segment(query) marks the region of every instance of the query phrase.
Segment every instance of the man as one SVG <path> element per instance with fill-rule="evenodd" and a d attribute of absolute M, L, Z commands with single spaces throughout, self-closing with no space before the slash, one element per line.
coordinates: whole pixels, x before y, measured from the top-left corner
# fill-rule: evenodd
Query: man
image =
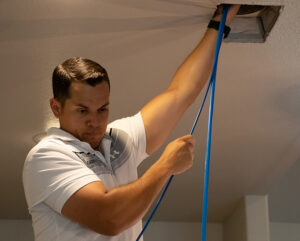
<path fill-rule="evenodd" d="M 35 237 L 36 241 L 61 240 L 90 240 L 111 240 L 130 241 L 135 240 L 141 230 L 141 220 L 157 195 L 171 175 L 175 175 L 183 172 L 192 166 L 195 141 L 191 135 L 187 135 L 175 140 L 168 145 L 159 159 L 138 179 L 137 168 L 141 161 L 158 149 L 164 142 L 186 110 L 193 102 L 207 81 L 211 70 L 217 35 L 217 30 L 209 28 L 199 44 L 183 63 L 177 71 L 167 90 L 152 100 L 135 116 L 118 120 L 108 125 L 110 85 L 107 73 L 100 65 L 88 59 L 76 58 L 68 59 L 62 64 L 56 67 L 53 73 L 53 89 L 54 97 L 50 99 L 50 105 L 54 115 L 59 119 L 60 128 L 49 128 L 47 136 L 30 151 L 25 162 L 23 174 L 24 187 L 29 210 L 32 217 Z M 238 10 L 239 6 L 232 6 L 229 11 L 226 23 L 228 26 Z M 213 20 L 220 21 L 221 15 L 216 13 Z"/>

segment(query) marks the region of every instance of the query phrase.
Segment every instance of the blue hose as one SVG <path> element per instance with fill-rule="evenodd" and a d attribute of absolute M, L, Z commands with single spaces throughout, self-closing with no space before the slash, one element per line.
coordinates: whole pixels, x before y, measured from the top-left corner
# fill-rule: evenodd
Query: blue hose
<path fill-rule="evenodd" d="M 201 241 L 205 241 L 206 239 L 206 234 L 207 214 L 207 202 L 208 196 L 209 174 L 210 163 L 211 143 L 212 128 L 213 112 L 214 102 L 215 86 L 216 76 L 217 70 L 218 58 L 221 45 L 223 37 L 224 29 L 228 11 L 229 9 L 229 5 L 225 5 L 224 8 L 218 34 L 214 59 L 213 69 L 209 83 L 211 83 L 211 93 L 209 113 L 208 126 L 207 142 L 206 151 L 205 165 L 204 188 L 203 196 L 202 217 L 202 224 Z"/>
<path fill-rule="evenodd" d="M 222 41 L 223 34 L 229 6 L 225 4 L 224 7 L 222 18 L 219 29 L 214 60 L 213 69 L 207 88 L 206 92 L 199 111 L 196 118 L 190 133 L 191 135 L 193 134 L 201 113 L 208 93 L 210 86 L 212 86 L 211 93 L 210 106 L 209 113 L 207 142 L 206 153 L 205 168 L 204 189 L 203 200 L 202 223 L 202 235 L 201 240 L 204 241 L 206 240 L 206 231 L 207 209 L 208 182 L 209 178 L 209 167 L 211 144 L 212 123 L 213 111 L 214 98 L 215 86 L 215 82 L 217 69 L 218 57 Z M 147 228 L 152 218 L 157 210 L 169 187 L 169 186 L 173 179 L 174 175 L 172 175 L 169 179 L 155 207 L 143 228 L 141 232 L 135 241 L 139 241 L 143 234 Z"/>

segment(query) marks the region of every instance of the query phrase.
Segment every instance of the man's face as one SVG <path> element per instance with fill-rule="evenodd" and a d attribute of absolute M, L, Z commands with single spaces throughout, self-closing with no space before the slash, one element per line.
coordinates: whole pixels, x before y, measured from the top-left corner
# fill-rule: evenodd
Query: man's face
<path fill-rule="evenodd" d="M 53 99 L 50 100 L 51 106 L 55 116 L 59 118 L 61 129 L 65 130 L 82 141 L 89 143 L 93 149 L 98 148 L 106 131 L 109 112 L 109 93 L 110 95 L 109 87 L 107 82 L 103 82 L 94 86 L 94 87 L 84 83 L 72 83 L 69 90 L 70 98 L 66 99 L 63 108 L 60 103 Z M 55 105 L 57 105 L 58 112 L 55 114 Z"/>

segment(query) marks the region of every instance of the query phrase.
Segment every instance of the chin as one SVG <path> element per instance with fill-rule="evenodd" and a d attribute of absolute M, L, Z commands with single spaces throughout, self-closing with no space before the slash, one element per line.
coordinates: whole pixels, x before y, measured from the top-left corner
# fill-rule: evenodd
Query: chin
<path fill-rule="evenodd" d="M 88 143 L 89 143 L 92 148 L 94 149 L 98 149 L 100 145 L 101 141 L 99 142 L 87 140 L 83 140 Z"/>
<path fill-rule="evenodd" d="M 90 144 L 92 148 L 92 149 L 97 150 L 99 149 L 100 144 L 99 142 L 99 145 L 95 145 L 95 146 L 90 143 Z"/>
<path fill-rule="evenodd" d="M 102 140 L 102 138 L 98 137 L 100 138 L 89 138 L 85 140 L 84 141 L 90 144 L 93 149 L 98 149 Z"/>

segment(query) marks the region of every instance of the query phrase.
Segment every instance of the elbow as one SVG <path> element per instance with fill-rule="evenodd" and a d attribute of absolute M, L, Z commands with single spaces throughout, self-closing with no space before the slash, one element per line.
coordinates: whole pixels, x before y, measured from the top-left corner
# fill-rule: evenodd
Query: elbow
<path fill-rule="evenodd" d="M 94 230 L 98 233 L 102 235 L 109 236 L 116 236 L 120 234 L 121 232 L 125 230 L 126 229 L 117 222 L 112 221 L 108 220 L 106 220 L 104 226 L 103 224 L 98 226 L 97 230 Z"/>
<path fill-rule="evenodd" d="M 129 228 L 133 225 L 134 225 L 136 218 L 132 221 L 133 215 L 129 213 L 131 212 L 124 212 L 123 208 L 120 209 L 120 204 L 113 200 L 107 198 L 106 200 L 108 200 L 109 204 L 105 203 L 101 203 L 103 204 L 98 206 L 102 207 L 100 209 L 95 216 L 98 221 L 96 222 L 97 224 L 97 232 L 103 235 L 110 236 L 116 236 L 123 232 L 125 230 Z"/>
<path fill-rule="evenodd" d="M 106 227 L 106 234 L 104 235 L 111 236 L 116 236 L 128 229 L 135 225 L 138 220 L 131 222 L 123 220 L 122 219 L 120 216 L 119 218 L 118 218 L 114 220 L 108 221 Z"/>
<path fill-rule="evenodd" d="M 122 229 L 119 225 L 114 224 L 110 223 L 112 224 L 107 225 L 106 230 L 106 234 L 104 235 L 111 236 L 116 236 L 120 234 L 123 230 Z"/>

